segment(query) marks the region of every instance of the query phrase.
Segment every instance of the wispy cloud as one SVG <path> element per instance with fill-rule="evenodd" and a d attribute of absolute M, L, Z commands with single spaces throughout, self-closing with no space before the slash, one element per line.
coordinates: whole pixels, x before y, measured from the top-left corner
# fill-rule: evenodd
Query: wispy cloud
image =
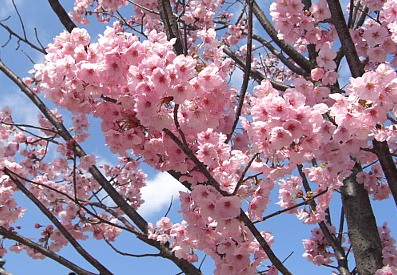
<path fill-rule="evenodd" d="M 161 213 L 162 215 L 166 211 L 170 204 L 172 200 L 175 200 L 179 198 L 179 191 L 186 191 L 186 188 L 182 186 L 179 182 L 166 172 L 160 172 L 151 180 L 147 180 L 147 186 L 141 189 L 143 199 L 145 200 L 145 203 L 140 207 L 138 211 L 141 215 L 147 219 Z"/>
<path fill-rule="evenodd" d="M 4 16 L 5 17 L 15 12 L 15 9 L 13 5 L 12 0 L 5 0 L 1 1 L 3 2 L 1 6 L 0 7 L 0 17 L 2 20 Z M 24 0 L 14 0 L 14 2 L 18 9 L 23 4 Z"/>
<path fill-rule="evenodd" d="M 37 125 L 39 111 L 29 100 L 26 96 L 25 96 L 18 90 L 13 87 L 9 87 L 3 86 L 2 90 L 6 89 L 9 91 L 2 91 L 1 94 L 0 109 L 1 109 L 7 106 L 12 110 L 12 115 L 14 122 L 28 124 L 33 125 Z"/>

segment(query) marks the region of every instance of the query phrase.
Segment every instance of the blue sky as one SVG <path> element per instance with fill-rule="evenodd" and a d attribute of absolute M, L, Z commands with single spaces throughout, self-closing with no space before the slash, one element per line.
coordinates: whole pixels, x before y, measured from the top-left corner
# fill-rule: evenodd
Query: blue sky
<path fill-rule="evenodd" d="M 294 252 L 286 264 L 295 274 L 330 274 L 331 270 L 323 267 L 319 268 L 307 262 L 301 255 L 303 252 L 302 239 L 310 237 L 310 227 L 302 225 L 293 215 L 281 215 L 264 222 L 261 228 L 273 232 L 275 236 L 275 243 L 273 247 L 277 255 L 282 259 Z M 178 222 L 182 219 L 177 212 L 178 206 L 177 198 L 179 190 L 184 190 L 172 178 L 165 173 L 160 174 L 144 165 L 144 170 L 148 175 L 148 187 L 142 191 L 144 198 L 147 202 L 139 211 L 146 219 L 153 223 L 165 213 L 172 198 L 174 198 L 173 205 L 170 217 L 174 222 Z M 99 259 L 115 274 L 175 274 L 179 272 L 178 268 L 171 262 L 160 258 L 128 258 L 113 254 L 107 245 L 100 241 L 92 240 L 81 243 Z M 31 40 L 35 41 L 33 29 L 37 27 L 39 39 L 43 45 L 50 43 L 55 35 L 59 34 L 64 29 L 52 12 L 47 1 L 43 0 L 15 0 L 23 18 L 26 31 Z M 14 118 L 16 122 L 35 123 L 37 111 L 14 85 L 2 75 L 0 75 L 0 107 L 8 105 L 14 110 Z M 16 275 L 21 274 L 41 274 L 66 275 L 70 271 L 51 260 L 31 260 L 23 251 L 20 255 L 11 253 L 6 255 L 6 269 Z M 0 57 L 4 63 L 21 76 L 25 76 L 33 65 L 21 50 L 22 49 L 36 62 L 41 62 L 42 55 L 29 50 L 25 47 L 15 51 L 17 45 L 16 40 L 12 39 L 6 47 L 0 49 Z M 395 205 L 390 201 L 373 203 L 377 213 L 378 224 L 388 219 L 390 228 L 397 228 Z M 20 196 L 21 203 L 27 208 L 26 217 L 18 223 L 25 232 L 34 234 L 33 224 L 37 222 L 47 224 L 46 220 L 30 206 L 29 201 Z M 137 241 L 134 237 L 123 235 L 117 242 L 118 248 L 136 254 L 157 252 L 148 246 Z M 84 144 L 85 150 L 99 155 L 101 161 L 112 162 L 112 157 L 104 144 L 103 136 L 96 133 L 88 143 Z M 9 15 L 13 16 L 4 23 L 11 27 L 14 31 L 21 32 L 19 23 L 10 0 L 2 0 L 0 11 L 0 20 L 4 19 Z M 90 267 L 68 246 L 61 254 L 86 267 Z M 88 27 L 93 37 L 104 30 L 105 25 L 95 25 Z M 207 259 L 204 265 L 204 274 L 211 274 L 213 267 L 211 260 Z M 0 29 L 0 45 L 4 44 L 7 40 L 7 34 Z M 72 0 L 61 1 L 69 11 L 73 4 Z M 267 210 L 266 215 L 280 209 L 273 205 Z M 98 129 L 98 122 L 92 120 L 93 130 Z M 332 210 L 337 218 L 338 204 Z M 277 201 L 277 195 L 273 193 L 273 202 Z M 65 117 L 69 116 L 65 111 Z"/>

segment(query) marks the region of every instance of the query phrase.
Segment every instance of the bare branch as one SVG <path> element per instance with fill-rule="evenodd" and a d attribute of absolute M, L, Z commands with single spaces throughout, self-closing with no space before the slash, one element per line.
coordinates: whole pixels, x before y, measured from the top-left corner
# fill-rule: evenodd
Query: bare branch
<path fill-rule="evenodd" d="M 27 40 L 27 37 L 25 28 L 22 18 L 16 5 L 14 0 L 12 0 L 12 3 L 15 10 L 19 19 L 21 26 L 24 36 L 24 39 Z"/>
<path fill-rule="evenodd" d="M 64 26 L 68 32 L 71 32 L 76 27 L 75 23 L 71 20 L 69 16 L 58 0 L 48 0 L 49 3 L 51 7 L 58 17 L 60 21 Z"/>
<path fill-rule="evenodd" d="M 25 37 L 22 37 L 9 28 L 8 26 L 1 22 L 0 21 L 0 26 L 2 27 L 9 33 L 10 37 L 14 36 L 15 37 L 19 40 L 17 41 L 21 41 L 23 42 L 32 48 L 44 54 L 46 54 L 46 52 L 44 48 L 40 47 L 37 46 L 32 43 L 26 38 L 26 34 L 25 33 Z M 8 42 L 3 46 L 4 47 Z"/>

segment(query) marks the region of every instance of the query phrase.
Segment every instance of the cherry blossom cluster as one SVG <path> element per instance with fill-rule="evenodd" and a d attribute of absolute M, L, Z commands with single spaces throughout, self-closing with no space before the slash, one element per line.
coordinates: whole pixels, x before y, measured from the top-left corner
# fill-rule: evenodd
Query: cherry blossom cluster
<path fill-rule="evenodd" d="M 303 244 L 305 249 L 303 255 L 308 261 L 312 262 L 317 265 L 330 264 L 334 261 L 331 259 L 335 256 L 330 250 L 329 252 L 330 246 L 322 232 L 320 228 L 314 228 L 311 232 L 312 234 L 310 239 L 303 240 Z M 331 234 L 335 234 L 335 228 L 332 226 L 328 226 L 329 231 L 330 229 Z"/>
<path fill-rule="evenodd" d="M 388 61 L 395 67 L 397 63 L 396 53 L 397 55 L 397 48 L 396 31 L 397 19 L 395 15 L 397 10 L 397 7 L 394 1 L 364 1 L 370 12 L 377 10 L 379 11 L 379 16 L 376 20 L 372 18 L 366 19 L 364 25 L 357 29 L 352 31 L 352 37 L 355 43 L 358 54 L 364 59 L 368 60 L 366 67 L 369 69 L 373 69 L 381 63 Z"/>
<path fill-rule="evenodd" d="M 191 261 L 197 261 L 197 256 L 194 251 L 199 250 L 203 251 L 214 259 L 216 267 L 214 274 L 254 274 L 257 268 L 267 257 L 248 229 L 244 225 L 243 223 L 235 218 L 240 215 L 241 202 L 239 198 L 234 196 L 221 196 L 213 186 L 196 185 L 190 194 L 185 192 L 180 193 L 182 211 L 185 221 L 179 224 L 174 224 L 167 218 L 163 218 L 154 226 L 150 225 L 151 238 L 163 242 L 168 241 L 172 241 L 173 250 L 177 256 L 185 258 Z M 273 243 L 273 238 L 271 234 L 267 232 L 261 232 L 269 244 Z M 252 262 L 251 257 L 253 256 L 255 260 Z"/>
<path fill-rule="evenodd" d="M 70 14 L 73 20 L 78 23 L 83 24 L 87 24 L 91 22 L 87 19 L 87 15 L 93 14 L 97 14 L 98 19 L 103 22 L 107 22 L 110 17 L 106 16 L 107 13 L 112 14 L 120 9 L 124 5 L 128 4 L 128 0 L 75 0 L 74 6 L 74 10 Z M 95 7 L 94 11 L 89 9 Z"/>
<path fill-rule="evenodd" d="M 274 25 L 278 33 L 279 38 L 284 40 L 289 43 L 295 43 L 297 48 L 300 52 L 304 52 L 307 50 L 306 45 L 311 44 L 315 44 L 318 51 L 325 43 L 333 41 L 336 37 L 335 29 L 327 22 L 331 15 L 325 0 L 320 0 L 313 3 L 309 10 L 306 10 L 302 2 L 297 0 L 277 0 L 272 3 L 270 7 L 270 14 L 274 22 Z M 324 57 L 328 59 L 325 53 L 330 51 L 325 49 L 322 57 Z M 327 24 L 329 28 L 321 28 L 322 24 Z M 322 58 L 319 56 L 318 61 Z"/>
<path fill-rule="evenodd" d="M 386 266 L 390 266 L 394 267 L 395 271 L 397 271 L 397 249 L 395 245 L 396 244 L 396 240 L 392 237 L 391 232 L 386 222 L 382 225 L 383 226 L 378 227 L 379 233 L 381 240 L 383 248 L 382 250 L 383 258 L 383 264 Z"/>

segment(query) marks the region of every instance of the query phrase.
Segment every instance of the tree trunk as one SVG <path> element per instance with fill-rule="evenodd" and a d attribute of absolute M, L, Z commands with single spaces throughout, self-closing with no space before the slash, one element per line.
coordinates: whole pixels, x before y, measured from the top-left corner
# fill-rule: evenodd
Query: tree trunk
<path fill-rule="evenodd" d="M 356 175 L 358 171 L 357 166 L 352 175 L 344 181 L 344 185 L 341 189 L 342 195 L 342 201 L 345 211 L 346 219 L 348 227 L 348 233 L 354 254 L 357 270 L 360 275 L 371 275 L 383 266 L 382 259 L 382 246 L 376 223 L 375 217 L 369 200 L 368 194 L 363 185 L 356 182 Z"/>

